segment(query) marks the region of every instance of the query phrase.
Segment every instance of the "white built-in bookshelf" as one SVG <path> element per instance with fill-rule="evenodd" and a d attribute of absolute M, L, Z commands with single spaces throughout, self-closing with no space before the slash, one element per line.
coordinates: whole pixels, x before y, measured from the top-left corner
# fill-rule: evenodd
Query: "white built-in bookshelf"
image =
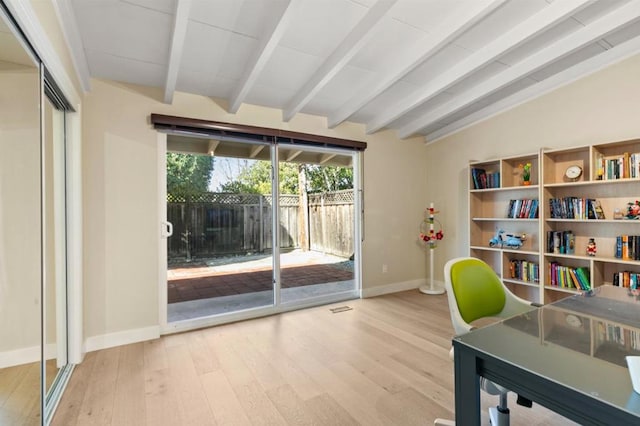
<path fill-rule="evenodd" d="M 640 200 L 640 140 L 635 140 L 584 146 L 565 149 L 544 149 L 539 152 L 504 158 L 471 162 L 469 166 L 469 185 L 470 255 L 482 259 L 490 265 L 515 294 L 539 303 L 547 303 L 580 291 L 585 286 L 593 288 L 606 284 L 634 285 L 640 273 L 640 219 L 626 219 L 627 203 Z M 489 245 L 499 229 L 510 235 L 526 236 L 521 247 Z M 530 184 L 524 186 L 520 165 L 531 163 Z M 597 250 L 594 257 L 587 254 L 590 238 L 595 240 Z M 531 212 L 531 200 L 537 200 L 537 215 Z M 617 208 L 624 218 L 613 219 Z M 518 204 L 519 214 L 514 215 L 514 203 Z M 574 174 L 566 172 L 572 166 Z"/>

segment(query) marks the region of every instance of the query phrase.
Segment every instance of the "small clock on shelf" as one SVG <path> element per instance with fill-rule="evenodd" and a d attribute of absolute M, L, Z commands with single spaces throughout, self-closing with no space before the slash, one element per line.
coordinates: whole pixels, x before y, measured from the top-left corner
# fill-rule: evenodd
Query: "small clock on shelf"
<path fill-rule="evenodd" d="M 577 165 L 574 165 L 567 167 L 564 174 L 567 179 L 571 181 L 575 181 L 581 176 L 583 171 L 581 167 Z"/>

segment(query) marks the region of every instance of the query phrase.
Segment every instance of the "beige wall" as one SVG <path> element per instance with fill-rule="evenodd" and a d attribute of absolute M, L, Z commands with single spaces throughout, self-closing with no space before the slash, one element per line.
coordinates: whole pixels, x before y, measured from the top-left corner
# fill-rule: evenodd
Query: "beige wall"
<path fill-rule="evenodd" d="M 640 56 L 635 56 L 601 71 L 469 128 L 429 145 L 427 149 L 430 178 L 442 182 L 437 185 L 430 185 L 427 193 L 430 197 L 443 200 L 444 224 L 448 234 L 442 245 L 441 257 L 435 267 L 440 278 L 445 259 L 468 254 L 468 191 L 467 167 L 469 160 L 481 160 L 533 152 L 543 147 L 558 148 L 640 138 Z"/>
<path fill-rule="evenodd" d="M 40 144 L 39 75 L 37 69 L 13 71 L 3 70 L 0 74 L 0 91 L 2 99 L 0 110 L 0 364 L 18 364 L 23 357 L 26 363 L 37 360 L 40 333 L 40 262 L 41 258 L 40 229 Z M 11 356 L 12 351 L 19 351 Z"/>
<path fill-rule="evenodd" d="M 347 123 L 333 130 L 327 129 L 324 118 L 299 114 L 289 123 L 281 122 L 281 110 L 243 105 L 236 115 L 228 114 L 223 106 L 209 98 L 176 92 L 173 105 L 162 104 L 162 91 L 148 88 L 92 79 L 92 91 L 86 95 L 83 104 L 83 145 L 84 247 L 85 337 L 91 337 L 154 326 L 158 325 L 159 258 L 158 165 L 158 138 L 148 121 L 151 112 L 285 129 L 367 141 L 369 145 L 364 155 L 365 197 L 365 242 L 363 246 L 363 288 L 367 289 L 424 279 L 426 273 L 424 252 L 417 242 L 418 229 L 427 200 L 426 148 L 421 138 L 399 141 L 390 133 L 384 132 L 370 136 L 364 135 L 364 126 Z M 388 273 L 382 274 L 382 264 L 388 265 Z"/>

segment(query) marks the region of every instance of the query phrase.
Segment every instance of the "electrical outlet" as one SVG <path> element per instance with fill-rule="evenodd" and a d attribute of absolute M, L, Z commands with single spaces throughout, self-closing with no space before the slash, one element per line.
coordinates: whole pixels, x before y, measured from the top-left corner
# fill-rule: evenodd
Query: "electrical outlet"
<path fill-rule="evenodd" d="M 387 264 L 383 264 L 382 267 L 382 273 L 387 273 L 388 271 L 388 266 Z"/>

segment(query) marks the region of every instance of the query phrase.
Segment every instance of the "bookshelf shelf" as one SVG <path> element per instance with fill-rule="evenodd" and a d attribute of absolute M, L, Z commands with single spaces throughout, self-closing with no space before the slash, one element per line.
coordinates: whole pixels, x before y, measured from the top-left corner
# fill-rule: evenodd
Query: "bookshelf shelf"
<path fill-rule="evenodd" d="M 528 221 L 533 222 L 538 222 L 538 219 L 518 218 L 493 217 L 475 217 L 471 220 L 475 221 L 498 222 L 496 221 L 505 222 L 524 222 Z"/>
<path fill-rule="evenodd" d="M 518 156 L 471 162 L 469 166 L 469 227 L 470 255 L 480 258 L 490 265 L 515 294 L 521 297 L 540 303 L 547 303 L 579 291 L 575 288 L 556 287 L 550 284 L 552 265 L 575 271 L 588 272 L 588 285 L 592 288 L 613 282 L 624 274 L 640 274 L 640 257 L 640 220 L 619 219 L 620 213 L 626 217 L 627 203 L 640 199 L 640 139 L 627 141 L 589 145 L 566 149 L 543 149 L 538 152 Z M 539 266 L 540 283 L 514 280 L 509 274 L 509 264 L 514 259 L 520 259 Z M 515 235 L 527 234 L 522 246 L 517 250 L 504 247 L 489 247 L 489 241 L 499 229 Z M 515 201 L 525 203 L 531 200 L 537 200 L 533 216 L 524 209 L 514 218 Z M 492 188 L 480 188 L 479 171 L 492 175 Z M 523 185 L 521 164 L 531 164 L 530 185 Z M 556 234 L 566 239 L 561 250 L 549 245 Z M 576 166 L 581 170 L 578 176 L 567 177 L 567 169 Z M 620 254 L 619 238 L 625 239 L 625 258 L 615 257 Z M 597 246 L 596 256 L 587 255 L 592 238 Z"/>
<path fill-rule="evenodd" d="M 474 189 L 470 189 L 470 192 L 474 193 L 495 192 L 513 192 L 517 191 L 519 192 L 523 190 L 528 190 L 533 193 L 537 191 L 540 185 L 530 185 L 528 186 L 518 186 L 504 187 L 496 188 Z"/>
<path fill-rule="evenodd" d="M 637 184 L 640 182 L 640 178 L 621 178 L 623 179 L 611 180 L 603 180 L 585 181 L 567 182 L 549 183 L 544 185 L 545 187 L 550 188 L 554 188 L 561 187 L 559 188 L 572 187 L 597 186 L 604 185 L 609 186 L 614 185 Z"/>
<path fill-rule="evenodd" d="M 506 278 L 502 280 L 506 283 L 510 283 L 510 284 L 527 286 L 535 288 L 539 287 L 539 283 L 535 282 L 531 282 L 518 280 L 508 279 Z"/>
<path fill-rule="evenodd" d="M 593 259 L 594 258 L 586 255 L 573 254 L 553 253 L 544 253 L 545 257 L 562 259 L 562 258 L 566 259 L 570 259 L 583 260 L 589 261 Z"/>
<path fill-rule="evenodd" d="M 576 294 L 581 292 L 580 291 L 574 288 L 561 287 L 549 285 L 544 285 L 545 289 L 555 291 L 572 294 Z"/>
<path fill-rule="evenodd" d="M 553 218 L 549 218 L 545 220 L 548 222 L 569 222 L 580 223 L 599 224 L 603 224 L 607 223 L 619 225 L 631 225 L 635 224 L 635 225 L 640 227 L 640 220 L 635 220 L 619 219 L 620 220 L 613 219 L 569 219 Z"/>

